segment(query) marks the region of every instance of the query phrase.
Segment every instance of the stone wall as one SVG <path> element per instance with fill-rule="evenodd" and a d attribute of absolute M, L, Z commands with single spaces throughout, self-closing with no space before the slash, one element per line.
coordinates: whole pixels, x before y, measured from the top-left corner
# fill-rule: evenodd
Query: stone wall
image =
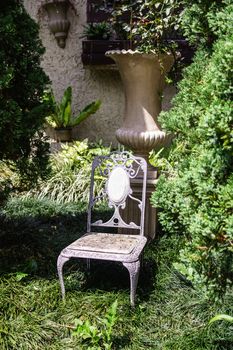
<path fill-rule="evenodd" d="M 86 0 L 72 0 L 73 6 L 68 9 L 68 18 L 70 22 L 70 27 L 66 43 L 66 47 L 63 49 L 58 46 L 53 34 L 49 31 L 47 13 L 41 7 L 43 0 L 34 1 L 28 0 L 24 0 L 24 5 L 27 11 L 40 25 L 40 36 L 46 51 L 43 57 L 42 64 L 43 68 L 50 78 L 55 96 L 59 100 L 67 86 L 71 85 L 73 90 L 73 111 L 77 112 L 93 100 L 100 99 L 102 103 L 101 109 L 94 115 L 88 119 L 75 130 L 76 137 L 81 139 L 88 138 L 92 141 L 101 138 L 104 143 L 117 143 L 114 134 L 116 129 L 121 126 L 124 104 L 124 95 L 122 83 L 118 71 L 110 70 L 99 70 L 92 68 L 84 68 L 81 61 L 82 43 L 80 37 L 83 31 L 83 27 L 86 23 Z M 174 95 L 174 87 L 166 87 L 165 90 L 163 104 L 163 109 L 169 108 L 171 96 Z"/>

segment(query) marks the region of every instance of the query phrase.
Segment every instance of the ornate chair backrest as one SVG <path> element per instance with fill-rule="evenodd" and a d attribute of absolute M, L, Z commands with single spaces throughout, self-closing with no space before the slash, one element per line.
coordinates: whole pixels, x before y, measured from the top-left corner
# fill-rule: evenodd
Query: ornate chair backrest
<path fill-rule="evenodd" d="M 89 205 L 88 212 L 87 232 L 93 232 L 93 227 L 109 227 L 140 230 L 140 235 L 144 235 L 144 218 L 145 206 L 146 188 L 147 164 L 144 158 L 134 156 L 127 152 L 114 152 L 107 156 L 97 156 L 92 163 L 92 168 Z M 100 200 L 105 198 L 107 199 L 109 207 L 114 209 L 114 212 L 111 218 L 107 221 L 99 220 L 92 222 L 92 210 L 95 204 Z M 121 216 L 121 209 L 123 210 L 126 206 L 127 200 L 128 198 L 136 202 L 140 212 L 140 221 L 139 225 L 134 222 L 126 223 Z M 94 190 L 94 183 L 96 171 L 104 180 L 104 186 L 101 195 L 95 195 Z M 131 186 L 131 181 L 140 178 L 142 183 L 141 199 L 133 196 L 133 192 Z"/>

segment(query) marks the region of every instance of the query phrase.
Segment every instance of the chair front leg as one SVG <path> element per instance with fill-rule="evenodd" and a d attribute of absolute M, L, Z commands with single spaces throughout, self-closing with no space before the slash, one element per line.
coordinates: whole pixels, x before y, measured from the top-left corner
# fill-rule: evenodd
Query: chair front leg
<path fill-rule="evenodd" d="M 63 266 L 70 258 L 62 256 L 63 255 L 59 255 L 58 259 L 57 260 L 57 268 L 59 279 L 60 284 L 61 288 L 62 298 L 64 301 L 65 297 L 65 290 L 63 276 Z"/>
<path fill-rule="evenodd" d="M 140 268 L 140 260 L 131 263 L 125 262 L 123 262 L 123 264 L 128 270 L 130 275 L 130 302 L 132 307 L 136 306 L 135 305 L 135 297 L 138 280 Z"/>

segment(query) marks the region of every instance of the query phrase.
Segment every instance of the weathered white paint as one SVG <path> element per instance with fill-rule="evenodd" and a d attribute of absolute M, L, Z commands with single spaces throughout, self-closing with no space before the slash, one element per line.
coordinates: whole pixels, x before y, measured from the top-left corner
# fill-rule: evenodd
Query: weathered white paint
<path fill-rule="evenodd" d="M 117 204 L 122 203 L 130 192 L 130 182 L 129 177 L 127 173 L 123 168 L 118 167 L 114 169 L 113 170 L 109 177 L 107 185 L 107 191 L 110 201 Z"/>
<path fill-rule="evenodd" d="M 40 35 L 43 44 L 46 49 L 42 62 L 42 66 L 50 78 L 55 95 L 58 100 L 62 97 L 63 93 L 67 86 L 71 85 L 73 90 L 73 108 L 74 114 L 94 100 L 99 99 L 102 101 L 101 109 L 95 114 L 88 119 L 75 130 L 76 136 L 81 139 L 88 138 L 93 141 L 101 138 L 104 143 L 111 143 L 116 144 L 115 132 L 122 124 L 122 120 L 124 105 L 124 97 L 123 86 L 118 71 L 102 70 L 97 70 L 89 68 L 84 68 L 81 61 L 82 45 L 80 37 L 83 31 L 83 27 L 86 23 L 86 0 L 71 0 L 75 7 L 75 12 L 71 7 L 68 11 L 68 18 L 71 23 L 65 49 L 59 47 L 54 37 L 50 32 L 48 26 L 48 18 L 46 12 L 40 8 L 43 0 L 31 1 L 33 0 L 24 0 L 24 5 L 29 14 L 40 24 Z M 169 108 L 170 97 L 174 94 L 174 87 L 167 87 L 165 90 L 165 102 L 162 109 Z"/>

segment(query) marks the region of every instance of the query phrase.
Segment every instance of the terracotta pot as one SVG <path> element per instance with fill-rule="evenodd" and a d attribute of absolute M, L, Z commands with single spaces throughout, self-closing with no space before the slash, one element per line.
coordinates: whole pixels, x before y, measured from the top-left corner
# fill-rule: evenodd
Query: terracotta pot
<path fill-rule="evenodd" d="M 72 141 L 73 137 L 72 136 L 72 128 L 55 128 L 55 133 L 56 141 L 59 142 L 68 142 Z"/>

